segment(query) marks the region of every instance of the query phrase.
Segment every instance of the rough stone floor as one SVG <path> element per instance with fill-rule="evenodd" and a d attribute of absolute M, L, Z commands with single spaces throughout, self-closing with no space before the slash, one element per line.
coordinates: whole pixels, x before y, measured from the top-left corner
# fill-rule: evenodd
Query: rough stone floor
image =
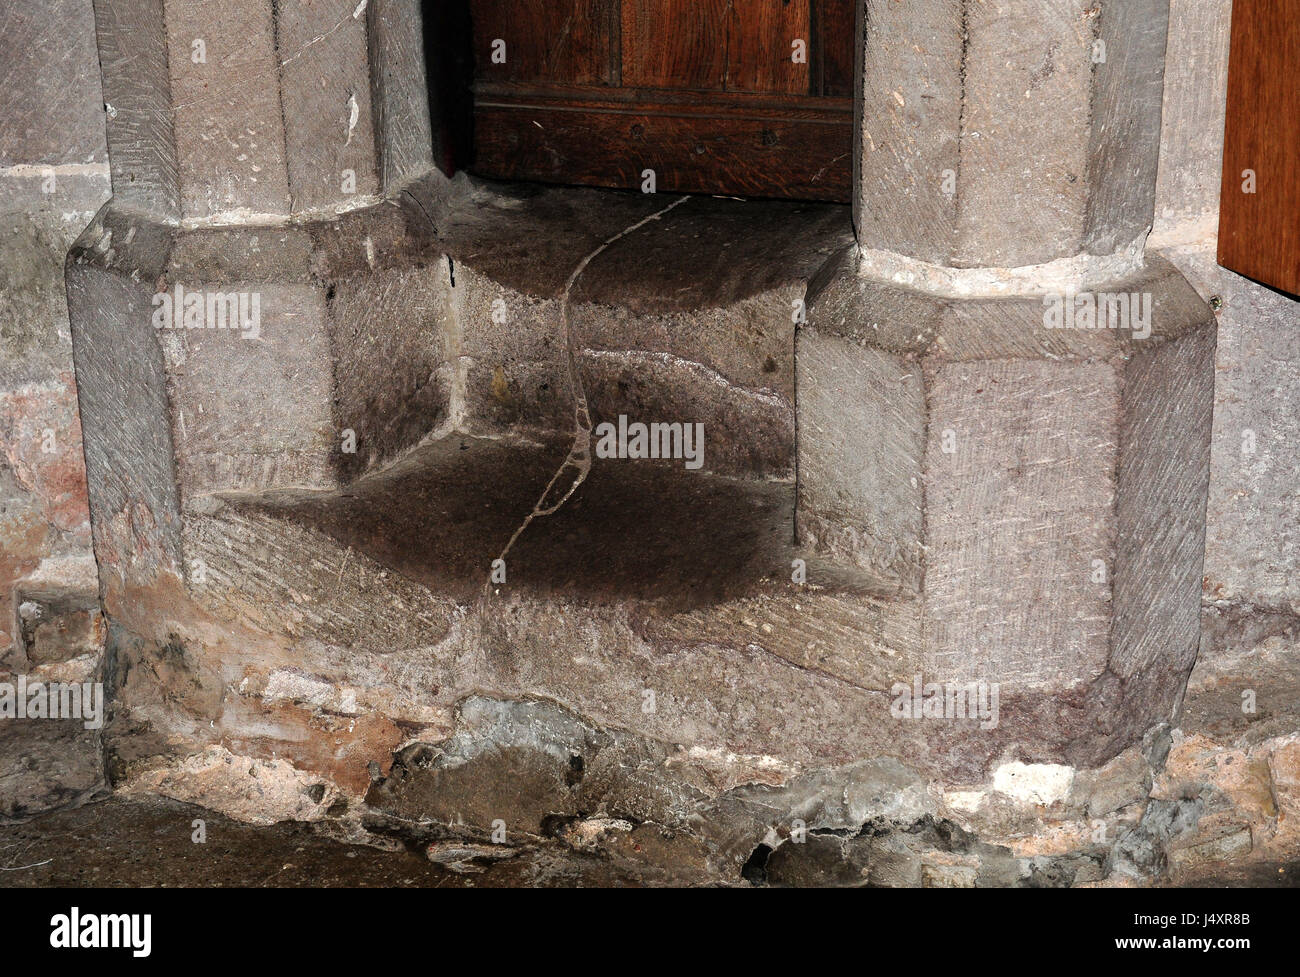
<path fill-rule="evenodd" d="M 395 845 L 393 851 L 353 844 L 329 836 L 328 829 L 299 822 L 282 822 L 269 826 L 255 826 L 225 818 L 216 812 L 162 798 L 110 800 L 44 816 L 22 824 L 0 826 L 0 887 L 168 886 L 173 887 L 435 887 L 634 886 L 640 883 L 595 857 L 536 848 L 509 848 L 510 857 L 488 861 L 481 846 L 439 846 L 438 857 L 450 860 L 465 857 L 451 869 L 433 861 L 420 846 Z M 205 822 L 206 841 L 200 845 L 192 840 L 196 818 Z"/>
<path fill-rule="evenodd" d="M 451 843 L 436 845 L 429 854 L 423 844 L 395 843 L 392 851 L 351 843 L 331 835 L 331 826 L 290 821 L 259 827 L 228 819 L 212 811 L 161 798 L 111 800 L 46 815 L 22 824 L 0 825 L 0 887 L 373 887 L 600 887 L 645 885 L 645 881 L 597 857 L 541 846 L 491 848 Z M 1300 886 L 1300 862 L 1211 865 L 1180 879 L 1180 886 L 1278 888 Z M 201 845 L 192 840 L 195 819 L 204 821 L 206 840 Z"/>

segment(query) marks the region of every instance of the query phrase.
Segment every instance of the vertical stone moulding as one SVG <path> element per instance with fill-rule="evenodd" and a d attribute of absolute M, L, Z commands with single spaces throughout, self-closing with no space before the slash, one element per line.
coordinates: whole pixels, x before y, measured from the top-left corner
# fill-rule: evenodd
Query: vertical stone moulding
<path fill-rule="evenodd" d="M 381 193 L 432 168 L 421 50 L 405 34 L 419 35 L 418 3 L 411 0 L 318 3 L 224 0 L 196 5 L 169 0 L 95 3 L 115 195 L 78 251 L 77 268 L 118 268 L 145 292 L 147 322 L 160 297 L 190 293 L 200 303 L 191 322 L 188 308 L 171 310 L 179 331 L 163 327 L 146 345 L 162 351 L 165 413 L 175 439 L 173 456 L 184 498 L 220 491 L 257 491 L 276 486 L 327 487 L 338 483 L 330 317 L 333 283 L 322 277 L 373 264 L 377 244 L 408 256 L 402 221 L 336 222 L 342 212 L 374 207 Z M 247 296 L 261 318 L 255 329 L 209 321 L 215 294 Z M 74 320 L 74 332 L 99 328 Z"/>

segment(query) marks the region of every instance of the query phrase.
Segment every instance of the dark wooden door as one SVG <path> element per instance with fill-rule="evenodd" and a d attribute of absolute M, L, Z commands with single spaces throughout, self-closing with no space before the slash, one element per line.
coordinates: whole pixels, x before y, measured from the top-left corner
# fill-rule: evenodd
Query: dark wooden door
<path fill-rule="evenodd" d="M 1289 293 L 1300 295 L 1300 4 L 1294 0 L 1240 0 L 1233 6 L 1218 255 L 1223 267 Z"/>
<path fill-rule="evenodd" d="M 642 189 L 651 170 L 656 189 L 749 196 L 848 201 L 851 187 L 854 0 L 469 0 L 474 106 L 472 171 L 497 178 Z"/>

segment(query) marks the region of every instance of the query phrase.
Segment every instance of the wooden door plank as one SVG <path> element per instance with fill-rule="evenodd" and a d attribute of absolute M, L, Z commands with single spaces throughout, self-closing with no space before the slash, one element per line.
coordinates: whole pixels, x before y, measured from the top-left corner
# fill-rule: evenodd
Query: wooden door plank
<path fill-rule="evenodd" d="M 471 6 L 474 40 L 475 71 L 477 79 L 498 82 L 551 82 L 565 84 L 617 84 L 617 48 L 615 44 L 619 0 L 473 0 Z M 493 61 L 494 42 L 505 41 L 505 63 Z"/>
<path fill-rule="evenodd" d="M 1233 6 L 1218 253 L 1219 263 L 1230 270 L 1292 294 L 1300 294 L 1300 21 L 1293 0 L 1253 0 Z"/>
<path fill-rule="evenodd" d="M 810 95 L 811 63 L 815 39 L 811 35 L 810 0 L 731 0 L 728 17 L 726 90 L 731 91 L 799 94 Z M 797 62 L 792 58 L 795 40 L 802 42 L 802 61 Z"/>
<path fill-rule="evenodd" d="M 728 0 L 621 0 L 621 62 L 622 84 L 633 87 L 680 88 L 702 90 L 723 90 L 726 80 Z"/>
<path fill-rule="evenodd" d="M 814 0 L 813 18 L 816 41 L 814 69 L 817 75 L 814 92 L 826 96 L 852 96 L 855 67 L 856 44 L 855 39 L 857 9 L 859 0 Z"/>
<path fill-rule="evenodd" d="M 847 202 L 851 187 L 852 111 L 849 97 L 822 97 L 826 64 L 851 60 L 852 32 L 836 22 L 813 21 L 813 5 L 852 16 L 855 0 L 472 0 L 478 69 L 475 83 L 474 172 L 490 177 L 638 189 L 646 169 L 654 169 L 658 190 Z M 507 39 L 507 65 L 491 65 L 489 48 L 496 37 Z M 819 49 L 833 44 L 848 54 L 827 60 Z M 805 60 L 791 59 L 795 39 L 805 41 Z M 599 25 L 576 24 L 593 9 Z M 598 40 L 604 30 L 609 41 L 602 62 Z"/>
<path fill-rule="evenodd" d="M 645 169 L 654 169 L 658 192 L 693 192 L 847 202 L 851 191 L 852 119 L 848 104 L 841 112 L 809 112 L 801 119 L 779 109 L 757 110 L 747 103 L 731 108 L 723 96 L 715 96 L 708 104 L 599 102 L 518 104 L 505 100 L 481 101 L 477 110 L 475 172 L 494 178 L 641 189 Z"/>
<path fill-rule="evenodd" d="M 748 114 L 754 117 L 771 117 L 786 116 L 805 119 L 824 119 L 840 115 L 849 116 L 852 111 L 852 99 L 845 97 L 820 97 L 738 92 L 701 92 L 683 89 L 666 89 L 556 85 L 540 83 L 527 84 L 479 82 L 475 85 L 476 101 L 482 104 L 511 103 L 585 107 L 595 106 L 634 110 L 643 105 L 674 105 L 674 109 L 690 114 L 717 115 L 720 119 Z"/>

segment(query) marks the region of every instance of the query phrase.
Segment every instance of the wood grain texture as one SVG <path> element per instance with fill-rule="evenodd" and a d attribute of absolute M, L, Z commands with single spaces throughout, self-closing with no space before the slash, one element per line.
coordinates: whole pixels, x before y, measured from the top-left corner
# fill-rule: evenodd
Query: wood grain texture
<path fill-rule="evenodd" d="M 730 0 L 728 13 L 726 90 L 731 91 L 800 94 L 810 94 L 812 46 L 809 0 Z M 796 39 L 803 42 L 803 61 L 799 63 L 792 61 L 793 43 Z"/>
<path fill-rule="evenodd" d="M 824 96 L 852 97 L 855 63 L 855 41 L 857 0 L 813 0 L 812 29 L 815 39 L 812 54 L 817 91 Z"/>
<path fill-rule="evenodd" d="M 720 90 L 725 87 L 727 68 L 728 0 L 621 0 L 621 63 L 623 84 L 628 86 Z"/>
<path fill-rule="evenodd" d="M 1300 294 L 1300 110 L 1300 25 L 1292 0 L 1257 0 L 1233 8 L 1218 252 L 1219 263 L 1235 272 L 1293 294 Z M 1243 191 L 1246 170 L 1254 171 L 1256 193 Z"/>
<path fill-rule="evenodd" d="M 496 81 L 547 81 L 561 83 L 612 84 L 616 79 L 617 0 L 474 0 L 472 11 L 476 76 L 480 79 Z M 506 62 L 492 63 L 493 42 L 498 39 L 506 41 Z"/>
<path fill-rule="evenodd" d="M 485 176 L 619 187 L 639 187 L 643 168 L 655 168 L 660 189 L 846 201 L 850 193 L 852 126 L 851 91 L 855 0 L 568 0 L 544 11 L 537 0 L 473 0 L 476 63 L 473 170 Z M 508 65 L 484 64 L 494 37 L 530 37 L 510 41 Z M 608 61 L 601 62 L 593 44 L 574 39 L 608 37 Z M 795 40 L 805 42 L 805 59 L 792 61 Z M 585 16 L 599 18 L 599 24 L 576 24 Z M 836 96 L 823 96 L 827 77 Z"/>
<path fill-rule="evenodd" d="M 479 102 L 476 128 L 477 172 L 490 177 L 640 189 L 643 169 L 655 169 L 657 190 L 835 201 L 847 200 L 851 187 L 851 112 L 839 111 L 793 113 L 783 108 L 759 109 L 715 99 L 708 104 L 682 102 L 533 103 Z"/>

